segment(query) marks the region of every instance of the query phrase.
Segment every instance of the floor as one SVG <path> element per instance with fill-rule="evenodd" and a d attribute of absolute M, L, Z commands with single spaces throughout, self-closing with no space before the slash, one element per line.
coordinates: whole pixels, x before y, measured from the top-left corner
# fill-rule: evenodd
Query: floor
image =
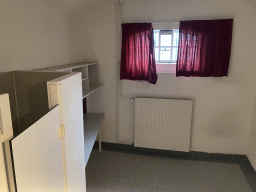
<path fill-rule="evenodd" d="M 238 164 L 233 164 L 213 162 L 187 160 L 146 156 L 135 154 L 122 153 L 110 151 L 102 151 L 100 154 L 97 150 L 93 150 L 86 168 L 87 192 L 96 192 L 100 191 L 117 192 L 131 191 L 146 192 L 195 192 L 252 192 L 240 167 Z"/>

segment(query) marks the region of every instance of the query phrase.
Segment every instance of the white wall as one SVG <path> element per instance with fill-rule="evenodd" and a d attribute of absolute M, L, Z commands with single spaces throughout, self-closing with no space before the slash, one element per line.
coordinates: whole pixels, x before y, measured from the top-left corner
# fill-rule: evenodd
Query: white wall
<path fill-rule="evenodd" d="M 194 100 L 194 109 L 192 133 L 192 150 L 197 151 L 237 154 L 247 154 L 255 167 L 255 125 L 250 127 L 253 108 L 254 93 L 256 89 L 255 72 L 256 55 L 255 20 L 256 16 L 255 7 L 246 0 L 192 0 L 157 0 L 125 0 L 123 6 L 123 22 L 150 22 L 168 20 L 176 20 L 234 18 L 233 40 L 230 67 L 228 77 L 218 78 L 177 77 L 173 74 L 159 74 L 157 85 L 151 85 L 147 88 L 137 88 L 136 82 L 123 81 L 123 95 L 160 97 L 171 98 L 186 98 Z M 66 13 L 51 7 L 42 1 L 26 0 L 22 1 L 12 0 L 2 0 L 0 5 L 0 71 L 6 71 L 18 69 L 32 69 L 86 60 L 99 62 L 101 82 L 105 84 L 104 89 L 96 96 L 88 99 L 96 102 L 98 97 L 102 97 L 104 101 L 99 103 L 95 110 L 105 110 L 106 116 L 105 127 L 103 131 L 103 141 L 116 142 L 117 131 L 116 126 L 117 115 L 118 82 L 116 57 L 117 53 L 116 46 L 116 9 L 114 0 L 95 0 Z M 129 100 L 121 99 L 119 108 L 120 114 L 118 133 L 119 143 L 133 144 L 133 103 Z M 255 110 L 253 116 L 255 120 Z"/>
<path fill-rule="evenodd" d="M 194 109 L 192 133 L 192 150 L 197 151 L 242 154 L 247 154 L 249 138 L 253 129 L 250 127 L 255 89 L 255 71 L 256 56 L 255 20 L 256 16 L 255 7 L 243 0 L 207 0 L 186 0 L 182 1 L 176 0 L 125 0 L 123 6 L 123 22 L 150 22 L 168 20 L 176 20 L 234 18 L 233 40 L 230 67 L 228 77 L 218 78 L 177 77 L 173 74 L 159 74 L 157 85 L 151 85 L 147 88 L 137 88 L 136 82 L 123 81 L 123 95 L 160 97 L 171 98 L 186 98 L 194 100 Z M 6 71 L 18 69 L 31 69 L 62 64 L 79 61 L 97 61 L 100 65 L 100 81 L 105 84 L 104 89 L 99 94 L 88 99 L 97 103 L 98 97 L 104 100 L 98 104 L 95 111 L 105 110 L 106 116 L 105 127 L 103 131 L 103 141 L 116 142 L 117 135 L 120 143 L 133 144 L 133 102 L 121 98 L 119 108 L 120 113 L 118 135 L 116 126 L 117 114 L 118 83 L 116 55 L 117 55 L 116 44 L 116 9 L 114 0 L 103 1 L 99 0 L 92 1 L 68 12 L 63 12 L 51 7 L 43 1 L 37 1 L 27 0 L 23 1 L 11 0 L 2 0 L 0 8 L 0 43 L 0 71 Z M 252 159 L 255 151 L 253 147 L 254 143 L 252 138 L 248 156 Z"/>
<path fill-rule="evenodd" d="M 186 98 L 194 100 L 194 108 L 192 130 L 192 145 L 191 150 L 196 151 L 236 154 L 246 154 L 247 150 L 250 130 L 250 126 L 255 87 L 255 66 L 256 62 L 255 51 L 255 39 L 254 35 L 256 31 L 255 25 L 256 11 L 255 7 L 239 1 L 224 0 L 214 0 L 212 1 L 198 0 L 191 1 L 165 0 L 156 1 L 152 0 L 130 0 L 124 2 L 123 11 L 123 22 L 152 22 L 160 20 L 172 20 L 177 21 L 181 20 L 204 19 L 234 18 L 233 37 L 231 59 L 228 77 L 219 78 L 175 77 L 175 74 L 159 74 L 157 85 L 150 85 L 149 88 L 137 88 L 135 82 L 125 81 L 123 84 L 123 91 L 124 95 L 128 95 L 173 98 Z M 133 143 L 133 128 L 131 123 L 132 119 L 131 117 L 133 112 L 130 101 L 120 100 L 120 113 L 122 114 L 120 120 L 120 141 L 127 143 Z M 124 114 L 129 114 L 127 119 Z"/>
<path fill-rule="evenodd" d="M 255 88 L 255 65 L 256 61 L 255 52 L 255 20 L 256 16 L 255 7 L 245 1 L 233 0 L 215 0 L 211 1 L 199 0 L 186 0 L 182 1 L 176 0 L 125 0 L 123 6 L 123 22 L 150 22 L 168 20 L 214 19 L 229 18 L 234 18 L 234 24 L 232 50 L 230 63 L 229 76 L 221 78 L 175 77 L 175 74 L 159 74 L 157 85 L 151 85 L 147 88 L 137 88 L 136 82 L 128 81 L 123 81 L 122 89 L 124 95 L 173 98 L 186 98 L 194 100 L 194 109 L 192 133 L 192 151 L 198 151 L 236 154 L 247 154 L 249 138 L 251 131 L 250 125 L 252 113 Z M 119 123 L 118 132 L 116 129 L 117 112 L 118 85 L 117 66 L 116 57 L 117 53 L 116 46 L 116 12 L 114 0 L 110 0 L 104 1 L 96 0 L 71 11 L 69 15 L 70 37 L 73 46 L 71 50 L 78 60 L 97 61 L 100 67 L 101 82 L 105 83 L 104 90 L 104 94 L 100 93 L 104 100 L 103 106 L 105 107 L 106 123 L 103 133 L 103 141 L 110 142 L 117 142 L 129 144 L 133 144 L 133 104 L 130 100 L 124 99 L 120 99 L 119 111 Z M 94 98 L 95 104 L 98 100 Z"/>
<path fill-rule="evenodd" d="M 74 52 L 78 59 L 97 62 L 99 64 L 100 82 L 104 84 L 103 88 L 99 93 L 98 91 L 90 95 L 87 99 L 87 109 L 91 112 L 105 112 L 105 126 L 102 135 L 102 140 L 107 142 L 116 143 L 116 128 L 117 106 L 117 85 L 116 52 L 116 17 L 115 0 L 100 1 L 102 0 L 96 0 L 72 10 L 69 12 L 70 22 L 72 22 L 73 28 L 71 32 L 72 40 L 76 46 Z"/>
<path fill-rule="evenodd" d="M 88 102 L 88 104 L 94 104 L 88 106 L 91 112 L 98 112 L 103 110 L 106 104 L 106 128 L 103 134 L 103 139 L 110 142 L 116 142 L 116 127 L 117 91 L 115 90 L 117 86 L 116 76 L 116 58 L 115 17 L 115 5 L 114 0 L 102 1 L 101 0 L 85 1 L 76 9 L 67 11 L 63 11 L 52 7 L 44 1 L 40 0 L 25 0 L 21 1 L 15 0 L 1 0 L 0 5 L 0 71 L 23 70 L 33 69 L 82 61 L 95 61 L 100 63 L 100 81 L 105 84 L 104 90 L 99 91 L 99 94 L 93 94 L 87 99 L 93 102 Z M 103 101 L 100 97 L 104 97 Z M 103 92 L 107 93 L 103 95 Z"/>
<path fill-rule="evenodd" d="M 68 26 L 66 14 L 56 9 L 51 7 L 46 3 L 40 0 L 24 0 L 20 1 L 16 0 L 1 0 L 0 5 L 0 71 L 21 70 L 40 68 L 50 66 L 68 63 L 76 60 L 71 58 L 70 51 L 72 44 L 68 37 Z"/>

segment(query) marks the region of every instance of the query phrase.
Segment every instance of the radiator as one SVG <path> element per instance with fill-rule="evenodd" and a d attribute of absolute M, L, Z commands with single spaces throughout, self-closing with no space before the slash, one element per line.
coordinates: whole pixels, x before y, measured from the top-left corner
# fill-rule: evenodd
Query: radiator
<path fill-rule="evenodd" d="M 136 98 L 134 107 L 135 113 L 135 119 L 134 146 L 137 147 L 149 148 L 166 150 L 181 151 L 187 152 L 190 150 L 191 130 L 192 112 L 193 100 L 185 100 L 167 99 L 145 98 Z"/>

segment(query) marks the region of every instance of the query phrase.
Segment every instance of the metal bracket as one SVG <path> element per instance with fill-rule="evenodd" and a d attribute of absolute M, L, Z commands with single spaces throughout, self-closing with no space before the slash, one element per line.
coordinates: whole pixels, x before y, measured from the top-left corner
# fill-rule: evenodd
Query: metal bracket
<path fill-rule="evenodd" d="M 58 138 L 61 139 L 65 137 L 65 125 L 61 125 L 59 129 L 58 130 Z"/>

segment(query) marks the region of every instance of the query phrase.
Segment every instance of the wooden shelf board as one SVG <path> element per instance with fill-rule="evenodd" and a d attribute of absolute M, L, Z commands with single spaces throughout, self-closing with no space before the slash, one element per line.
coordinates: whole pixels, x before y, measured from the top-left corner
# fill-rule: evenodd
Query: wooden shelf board
<path fill-rule="evenodd" d="M 94 92 L 102 86 L 104 85 L 100 84 L 90 84 L 89 86 L 89 90 L 83 90 L 83 98 L 87 97 L 88 96 L 92 93 Z"/>
<path fill-rule="evenodd" d="M 99 131 L 101 127 L 102 122 L 104 117 L 104 113 L 88 113 L 84 114 L 84 139 L 85 147 L 84 145 L 85 155 L 85 164 L 86 166 L 89 159 L 90 155 L 96 139 Z"/>
<path fill-rule="evenodd" d="M 34 70 L 36 71 L 63 71 L 71 69 L 80 68 L 80 67 L 92 65 L 96 64 L 98 63 L 90 62 L 79 62 L 81 63 L 77 63 L 62 65 L 56 66 L 39 69 Z"/>

